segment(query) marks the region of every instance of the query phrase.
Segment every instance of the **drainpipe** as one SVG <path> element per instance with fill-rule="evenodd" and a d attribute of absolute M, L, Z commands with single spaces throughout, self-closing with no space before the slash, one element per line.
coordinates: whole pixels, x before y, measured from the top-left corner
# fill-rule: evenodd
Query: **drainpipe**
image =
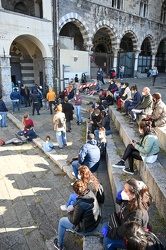
<path fill-rule="evenodd" d="M 59 61 L 60 63 L 59 58 L 59 35 L 58 31 L 59 15 L 59 0 L 53 0 L 53 39 L 54 43 L 53 48 L 53 53 L 54 61 L 53 59 L 54 71 L 54 88 L 56 93 L 59 93 L 59 79 L 60 77 L 59 70 L 60 72 Z"/>

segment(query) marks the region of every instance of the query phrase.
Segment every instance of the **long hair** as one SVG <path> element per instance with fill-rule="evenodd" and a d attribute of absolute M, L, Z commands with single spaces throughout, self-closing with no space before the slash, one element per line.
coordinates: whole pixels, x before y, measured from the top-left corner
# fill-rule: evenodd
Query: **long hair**
<path fill-rule="evenodd" d="M 154 129 L 152 127 L 152 122 L 150 121 L 142 121 L 139 123 L 139 127 L 142 131 L 143 129 L 143 136 L 141 141 L 141 145 L 143 141 L 145 136 L 149 135 L 150 134 L 154 134 L 155 136 L 156 133 Z"/>
<path fill-rule="evenodd" d="M 149 192 L 149 191 L 146 185 L 140 189 L 139 181 L 133 178 L 126 182 L 129 186 L 129 192 L 134 195 L 134 198 L 128 202 L 127 207 L 129 211 L 132 211 L 138 209 L 143 209 L 148 210 L 149 206 L 150 206 L 151 198 Z"/>
<path fill-rule="evenodd" d="M 73 185 L 73 189 L 76 194 L 80 196 L 84 194 L 87 189 L 87 185 L 81 180 L 76 180 Z"/>
<path fill-rule="evenodd" d="M 89 185 L 88 184 L 91 180 L 94 184 L 96 191 L 98 191 L 99 182 L 96 177 L 95 177 L 87 166 L 83 165 L 84 166 L 79 167 L 78 172 L 79 170 L 79 174 L 81 177 L 81 179 L 85 185 Z"/>
<path fill-rule="evenodd" d="M 25 120 L 27 119 L 29 115 L 28 114 L 24 114 L 22 118 L 22 123 L 25 127 L 26 123 L 25 125 Z"/>

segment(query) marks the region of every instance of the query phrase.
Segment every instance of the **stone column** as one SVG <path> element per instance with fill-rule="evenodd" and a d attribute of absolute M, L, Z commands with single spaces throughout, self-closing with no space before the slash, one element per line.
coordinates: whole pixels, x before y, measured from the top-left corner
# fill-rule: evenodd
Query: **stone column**
<path fill-rule="evenodd" d="M 0 9 L 4 9 L 2 8 L 2 4 L 1 0 L 0 1 Z"/>
<path fill-rule="evenodd" d="M 52 88 L 54 87 L 53 72 L 53 59 L 51 58 L 45 57 L 44 60 L 44 84 L 47 85 Z"/>
<path fill-rule="evenodd" d="M 119 49 L 114 49 L 113 52 L 114 56 L 113 61 L 113 67 L 116 72 L 117 72 L 117 61 Z"/>
<path fill-rule="evenodd" d="M 89 54 L 89 58 L 88 65 L 88 70 L 90 76 L 91 74 L 91 65 L 92 55 L 92 51 L 91 51 L 93 47 L 93 44 L 91 43 L 86 43 L 88 44 L 84 44 L 84 46 L 87 52 L 88 50 Z"/>
<path fill-rule="evenodd" d="M 2 93 L 3 99 L 6 103 L 11 101 L 10 99 L 10 95 L 12 91 L 11 74 L 10 57 L 11 56 L 1 56 L 0 59 L 0 92 Z"/>
<path fill-rule="evenodd" d="M 51 2 L 53 1 L 43 0 L 42 1 L 43 14 L 43 18 L 50 20 L 52 20 L 52 7 Z"/>
<path fill-rule="evenodd" d="M 137 77 L 138 63 L 138 58 L 141 51 L 137 50 L 139 51 L 135 51 L 135 55 L 134 68 L 134 77 Z"/>
<path fill-rule="evenodd" d="M 152 52 L 152 69 L 155 65 L 155 62 L 156 52 Z"/>

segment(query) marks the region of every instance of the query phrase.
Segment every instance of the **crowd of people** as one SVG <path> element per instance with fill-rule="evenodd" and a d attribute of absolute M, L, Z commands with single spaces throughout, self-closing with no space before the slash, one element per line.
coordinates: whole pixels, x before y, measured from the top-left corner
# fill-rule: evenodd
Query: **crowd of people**
<path fill-rule="evenodd" d="M 160 93 L 155 93 L 151 95 L 149 87 L 144 87 L 142 91 L 142 96 L 138 91 L 136 84 L 130 88 L 128 83 L 120 83 L 118 80 L 110 79 L 110 85 L 105 91 L 99 87 L 98 92 L 99 100 L 89 104 L 89 125 L 86 143 L 82 145 L 78 152 L 77 156 L 72 159 L 71 164 L 73 171 L 72 173 L 76 180 L 72 183 L 74 193 L 71 194 L 66 204 L 60 206 L 61 210 L 68 212 L 67 217 L 62 217 L 59 222 L 58 230 L 58 234 L 54 241 L 55 248 L 60 250 L 64 249 L 63 241 L 66 230 L 69 230 L 79 235 L 84 236 L 91 234 L 97 227 L 100 222 L 101 217 L 100 200 L 98 196 L 105 195 L 100 182 L 93 173 L 98 169 L 101 157 L 105 156 L 106 146 L 106 136 L 111 134 L 110 119 L 108 112 L 109 105 L 117 104 L 117 111 L 124 111 L 124 116 L 130 117 L 132 124 L 138 124 L 138 130 L 142 136 L 140 142 L 132 141 L 126 148 L 124 154 L 119 162 L 112 167 L 123 168 L 124 173 L 134 174 L 133 163 L 135 159 L 149 163 L 154 163 L 157 159 L 159 151 L 159 144 L 157 136 L 154 129 L 157 126 L 163 126 L 166 122 L 166 105 L 164 104 Z M 153 249 L 159 242 L 156 236 L 149 232 L 149 216 L 148 212 L 151 200 L 148 188 L 145 183 L 132 178 L 125 183 L 124 189 L 118 192 L 116 200 L 121 212 L 111 214 L 109 222 L 105 222 L 102 227 L 103 244 L 105 249 L 140 249 L 144 250 Z M 76 116 L 76 122 L 79 127 L 82 123 L 81 109 L 83 98 L 78 88 L 72 96 L 73 102 L 69 102 L 70 98 L 70 93 L 65 89 L 59 94 L 58 99 L 52 88 L 47 88 L 45 95 L 51 115 L 55 109 L 53 120 L 54 128 L 59 149 L 62 150 L 67 146 L 67 135 L 72 129 L 71 124 L 74 112 Z M 24 86 L 19 93 L 16 87 L 10 96 L 14 113 L 16 106 L 19 112 L 21 102 L 25 102 L 26 107 L 32 104 L 32 116 L 36 111 L 39 116 L 39 111 L 43 104 L 42 99 L 41 90 L 36 84 L 32 89 L 31 94 Z M 29 118 L 29 115 L 25 114 L 22 119 L 23 129 L 17 133 L 17 134 L 22 141 L 30 141 L 37 137 L 33 120 Z M 6 117 L 5 115 L 8 109 L 0 96 L 0 126 L 6 126 Z M 49 135 L 47 135 L 43 144 L 43 151 L 50 152 L 55 148 Z M 17 138 L 13 138 L 4 144 L 16 143 Z M 143 243 L 139 239 L 141 233 L 143 239 Z M 129 167 L 124 164 L 128 159 Z M 102 77 L 101 68 L 98 73 Z M 26 98 L 25 93 L 30 96 Z M 123 78 L 123 73 L 120 77 Z M 99 79 L 100 83 L 103 80 Z"/>

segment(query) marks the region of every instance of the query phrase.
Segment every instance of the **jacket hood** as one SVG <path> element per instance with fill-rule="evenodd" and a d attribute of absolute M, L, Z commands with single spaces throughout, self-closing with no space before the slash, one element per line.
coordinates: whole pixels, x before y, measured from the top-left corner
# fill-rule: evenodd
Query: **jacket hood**
<path fill-rule="evenodd" d="M 97 141 L 94 139 L 92 139 L 87 142 L 88 143 L 92 145 L 97 145 Z"/>

